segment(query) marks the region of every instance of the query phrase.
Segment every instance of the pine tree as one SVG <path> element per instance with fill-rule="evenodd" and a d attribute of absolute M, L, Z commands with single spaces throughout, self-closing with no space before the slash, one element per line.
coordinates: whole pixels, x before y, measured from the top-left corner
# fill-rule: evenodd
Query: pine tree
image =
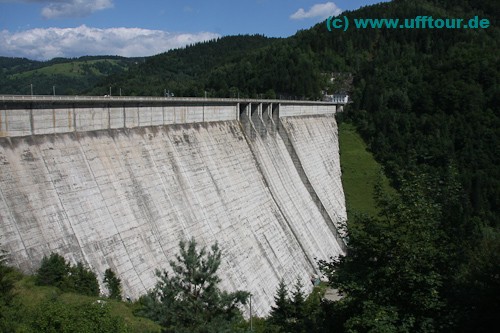
<path fill-rule="evenodd" d="M 14 296 L 14 279 L 12 278 L 13 268 L 6 266 L 7 259 L 6 252 L 0 248 L 0 332 L 5 332 L 14 331 L 13 328 L 16 324 L 11 320 L 9 320 L 9 312 L 12 312 L 12 303 Z"/>
<path fill-rule="evenodd" d="M 208 253 L 205 247 L 198 250 L 196 242 L 194 238 L 187 242 L 180 241 L 180 254 L 176 255 L 176 260 L 169 262 L 173 271 L 172 276 L 165 271 L 157 271 L 158 281 L 154 289 L 140 300 L 144 307 L 142 313 L 161 324 L 166 332 L 231 332 L 235 323 L 242 320 L 241 312 L 238 307 L 239 304 L 245 304 L 249 296 L 248 292 L 240 291 L 230 293 L 219 290 L 218 283 L 222 280 L 216 275 L 221 262 L 221 252 L 216 242 Z"/>
<path fill-rule="evenodd" d="M 89 269 L 84 266 L 81 262 L 78 262 L 76 266 L 70 268 L 70 270 L 63 287 L 63 290 L 68 291 L 73 291 L 84 295 L 93 296 L 99 296 L 99 285 L 97 279 L 96 274 Z"/>
<path fill-rule="evenodd" d="M 56 253 L 52 253 L 49 257 L 43 257 L 40 268 L 38 270 L 36 276 L 36 285 L 48 285 L 57 287 L 64 291 L 73 292 L 91 296 L 99 296 L 99 285 L 95 273 L 88 269 L 79 261 L 76 266 L 72 266 L 60 255 Z"/>
<path fill-rule="evenodd" d="M 119 300 L 123 299 L 122 298 L 121 281 L 120 279 L 116 277 L 116 275 L 113 270 L 112 271 L 109 267 L 105 272 L 104 282 L 106 285 L 108 289 L 109 293 L 109 298 Z"/>
<path fill-rule="evenodd" d="M 274 299 L 275 301 L 275 305 L 271 307 L 269 321 L 272 325 L 281 328 L 281 332 L 289 332 L 291 327 L 290 323 L 293 311 L 291 301 L 290 301 L 287 287 L 283 279 L 279 283 Z"/>
<path fill-rule="evenodd" d="M 294 285 L 294 289 L 292 293 L 291 305 L 291 309 L 293 320 L 292 319 L 293 325 L 293 332 L 306 332 L 308 327 L 305 327 L 305 322 L 307 317 L 305 299 L 303 291 L 302 292 L 303 286 L 301 279 L 297 278 L 296 284 Z"/>
<path fill-rule="evenodd" d="M 37 272 L 36 277 L 36 285 L 49 285 L 58 287 L 62 287 L 64 281 L 67 276 L 70 269 L 70 266 L 62 256 L 56 253 L 52 253 L 49 257 L 44 256 L 42 260 L 41 265 Z"/>

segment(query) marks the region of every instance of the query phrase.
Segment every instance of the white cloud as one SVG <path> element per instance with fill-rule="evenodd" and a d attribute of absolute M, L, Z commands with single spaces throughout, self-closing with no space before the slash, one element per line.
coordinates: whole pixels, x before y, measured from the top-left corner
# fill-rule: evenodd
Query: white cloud
<path fill-rule="evenodd" d="M 0 2 L 16 2 L 39 3 L 46 4 L 41 11 L 42 16 L 47 19 L 60 18 L 80 17 L 84 17 L 95 12 L 113 7 L 113 0 L 0 0 Z"/>
<path fill-rule="evenodd" d="M 187 33 L 182 34 L 165 32 L 160 30 L 152 30 L 137 28 L 115 28 L 101 29 L 89 27 L 84 25 L 74 28 L 58 28 L 34 29 L 12 33 L 6 30 L 0 31 L 0 56 L 24 57 L 39 60 L 47 60 L 56 57 L 77 57 L 85 55 L 119 55 L 128 57 L 149 56 L 198 42 L 218 38 L 219 34 L 208 32 L 201 32 L 193 34 Z"/>
<path fill-rule="evenodd" d="M 114 7 L 113 6 L 112 0 L 69 0 L 65 1 L 50 1 L 49 4 L 42 9 L 42 16 L 48 19 L 64 17 L 64 18 L 71 17 L 83 17 L 88 15 L 94 12 L 110 8 Z"/>
<path fill-rule="evenodd" d="M 289 17 L 295 20 L 314 18 L 325 19 L 330 16 L 335 16 L 339 15 L 342 11 L 335 3 L 331 2 L 325 2 L 327 3 L 317 4 L 313 5 L 307 12 L 302 7 Z"/>

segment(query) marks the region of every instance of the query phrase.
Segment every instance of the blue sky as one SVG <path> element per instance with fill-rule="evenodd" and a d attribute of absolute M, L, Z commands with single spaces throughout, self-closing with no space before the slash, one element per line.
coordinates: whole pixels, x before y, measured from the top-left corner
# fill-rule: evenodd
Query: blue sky
<path fill-rule="evenodd" d="M 26 57 L 31 59 L 44 60 L 56 57 L 75 57 L 86 55 L 148 56 L 197 42 L 222 36 L 240 34 L 262 34 L 272 37 L 286 37 L 292 35 L 299 29 L 306 29 L 332 15 L 382 1 L 383 0 L 339 0 L 335 1 L 301 0 L 249 0 L 245 1 L 229 0 L 206 1 L 200 0 L 67 0 L 0 0 L 0 56 Z"/>

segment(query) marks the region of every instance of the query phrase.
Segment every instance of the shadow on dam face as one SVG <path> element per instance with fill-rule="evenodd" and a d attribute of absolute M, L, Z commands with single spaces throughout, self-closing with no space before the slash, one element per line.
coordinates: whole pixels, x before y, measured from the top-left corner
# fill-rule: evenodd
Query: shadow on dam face
<path fill-rule="evenodd" d="M 177 254 L 179 240 L 195 237 L 201 245 L 210 245 L 217 241 L 224 252 L 219 274 L 225 290 L 249 290 L 253 295 L 254 310 L 257 315 L 266 315 L 274 301 L 273 297 L 280 280 L 293 284 L 298 277 L 307 282 L 312 274 L 317 273 L 316 260 L 329 258 L 343 253 L 343 245 L 332 230 L 346 219 L 344 196 L 341 183 L 335 118 L 331 116 L 277 118 L 273 113 L 255 109 L 240 113 L 240 121 L 230 121 L 18 137 L 0 139 L 0 243 L 10 254 L 13 263 L 26 272 L 34 272 L 44 256 L 56 251 L 72 262 L 83 261 L 96 273 L 101 282 L 106 268 L 112 268 L 122 280 L 124 292 L 135 298 L 143 294 L 156 283 L 155 269 L 170 269 L 168 262 Z M 280 128 L 288 133 L 287 140 L 277 133 Z M 299 159 L 302 169 L 298 171 L 295 159 Z M 305 291 L 311 289 L 305 282 Z"/>

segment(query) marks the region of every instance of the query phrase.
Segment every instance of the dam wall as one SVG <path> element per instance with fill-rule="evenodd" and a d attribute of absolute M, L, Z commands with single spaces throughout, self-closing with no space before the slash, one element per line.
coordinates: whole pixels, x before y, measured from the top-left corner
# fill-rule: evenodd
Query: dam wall
<path fill-rule="evenodd" d="M 340 176 L 337 134 L 328 132 L 337 130 L 331 106 L 327 115 L 307 116 L 283 116 L 283 106 L 278 103 L 240 103 L 212 109 L 212 113 L 239 119 L 188 122 L 180 124 L 156 124 L 167 109 L 138 109 L 137 126 L 110 127 L 110 108 L 87 118 L 86 122 L 101 125 L 80 130 L 56 133 L 17 135 L 0 138 L 0 244 L 9 254 L 12 263 L 27 273 L 35 272 L 43 256 L 55 251 L 73 263 L 80 261 L 89 266 L 101 282 L 106 268 L 112 268 L 122 280 L 124 294 L 136 298 L 154 286 L 157 280 L 155 269 L 171 270 L 168 263 L 177 254 L 179 240 L 194 237 L 202 245 L 209 246 L 217 241 L 223 252 L 219 275 L 225 290 L 246 290 L 252 293 L 253 312 L 257 315 L 266 316 L 274 302 L 274 295 L 281 279 L 291 286 L 299 278 L 303 281 L 305 291 L 311 290 L 310 275 L 318 273 L 316 260 L 344 254 L 343 245 L 334 231 L 345 219 L 345 206 Z M 289 132 L 288 144 L 279 133 L 280 129 Z M 183 114 L 200 112 L 195 106 Z M 139 119 L 156 119 L 153 125 Z M 315 199 L 311 194 L 311 189 L 319 193 Z M 297 162 L 303 166 L 302 170 L 296 169 Z M 293 157 L 289 149 L 296 149 Z M 50 109 L 45 117 L 50 120 Z M 303 105 L 304 111 L 312 106 Z"/>
<path fill-rule="evenodd" d="M 13 137 L 18 136 L 52 134 L 128 128 L 204 122 L 236 120 L 238 112 L 236 106 L 232 103 L 219 103 L 196 101 L 187 102 L 182 101 L 137 99 L 119 99 L 102 98 L 93 100 L 85 98 L 74 100 L 52 98 L 39 100 L 8 100 L 3 102 L 3 107 L 0 111 L 0 137 L 4 136 Z"/>
<path fill-rule="evenodd" d="M 132 97 L 44 96 L 0 96 L 0 137 L 10 137 L 78 132 L 119 129 L 205 122 L 238 120 L 242 111 L 249 113 L 258 109 L 260 114 L 264 112 L 276 113 L 278 117 L 334 114 L 339 106 L 327 102 L 238 99 L 176 98 Z"/>
<path fill-rule="evenodd" d="M 279 119 L 282 129 L 279 133 L 287 140 L 292 156 L 296 155 L 295 161 L 299 170 L 303 170 L 303 180 L 307 185 L 310 193 L 322 212 L 326 214 L 325 218 L 331 220 L 335 226 L 334 232 L 337 236 L 337 240 L 342 244 L 346 237 L 345 223 L 347 219 L 345 197 L 342 184 L 338 138 L 338 127 L 334 116 L 322 116 L 310 115 L 299 117 L 287 117 Z"/>

